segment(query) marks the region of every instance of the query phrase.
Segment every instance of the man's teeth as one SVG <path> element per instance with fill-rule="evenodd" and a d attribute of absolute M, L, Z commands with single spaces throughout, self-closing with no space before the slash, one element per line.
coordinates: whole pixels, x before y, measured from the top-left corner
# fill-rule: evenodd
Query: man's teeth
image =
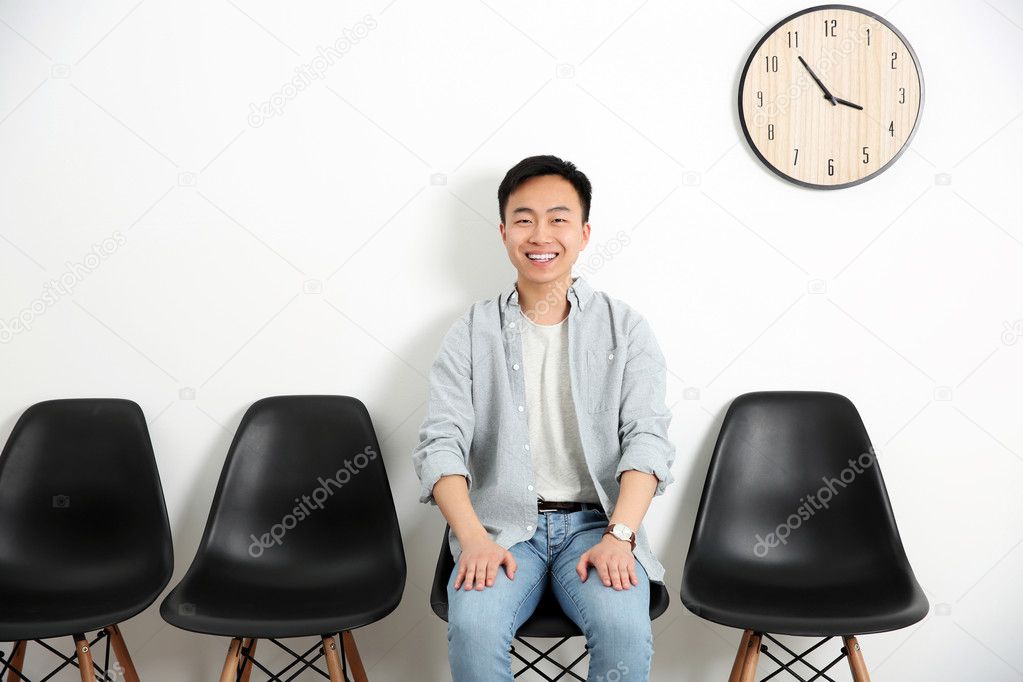
<path fill-rule="evenodd" d="M 527 254 L 527 257 L 531 260 L 542 261 L 546 261 L 551 260 L 558 255 L 555 253 L 549 253 L 547 254 Z"/>

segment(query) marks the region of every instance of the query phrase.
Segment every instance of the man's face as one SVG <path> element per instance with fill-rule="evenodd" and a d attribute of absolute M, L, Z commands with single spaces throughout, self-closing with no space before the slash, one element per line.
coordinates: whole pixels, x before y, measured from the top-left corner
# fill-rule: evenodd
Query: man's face
<path fill-rule="evenodd" d="M 588 243 L 590 228 L 589 223 L 583 223 L 581 204 L 577 193 L 571 183 L 559 175 L 546 175 L 531 178 L 520 185 L 509 197 L 505 212 L 506 223 L 501 223 L 500 230 L 510 259 L 523 279 L 539 284 L 559 281 L 569 275 L 579 253 Z"/>

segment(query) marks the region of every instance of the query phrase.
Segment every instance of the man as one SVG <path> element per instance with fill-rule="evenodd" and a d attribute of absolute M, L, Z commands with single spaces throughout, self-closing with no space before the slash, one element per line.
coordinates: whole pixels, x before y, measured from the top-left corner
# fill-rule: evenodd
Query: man
<path fill-rule="evenodd" d="M 421 483 L 420 502 L 438 506 L 451 528 L 450 548 L 457 563 L 449 580 L 449 658 L 454 682 L 512 681 L 510 647 L 517 628 L 532 614 L 545 590 L 551 588 L 564 611 L 584 632 L 590 649 L 589 680 L 647 680 L 653 651 L 649 606 L 649 580 L 663 583 L 664 569 L 651 551 L 641 522 L 652 499 L 671 482 L 674 447 L 667 435 L 671 414 L 665 406 L 665 361 L 646 319 L 626 304 L 592 288 L 582 276 L 572 277 L 572 266 L 590 239 L 591 182 L 572 164 L 552 156 L 536 156 L 522 160 L 507 173 L 498 190 L 501 237 L 518 275 L 514 286 L 493 299 L 478 301 L 449 328 L 431 369 L 429 406 L 412 459 Z"/>

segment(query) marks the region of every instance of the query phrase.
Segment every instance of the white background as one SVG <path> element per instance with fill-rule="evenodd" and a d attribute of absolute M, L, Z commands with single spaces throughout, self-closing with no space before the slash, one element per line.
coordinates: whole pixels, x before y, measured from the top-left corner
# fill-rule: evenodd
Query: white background
<path fill-rule="evenodd" d="M 703 478 L 724 410 L 735 394 L 764 389 L 810 389 L 842 392 L 857 404 L 877 449 L 907 550 L 933 608 L 924 622 L 899 632 L 861 638 L 873 680 L 1023 680 L 1023 649 L 1018 645 L 1023 601 L 1023 428 L 1020 417 L 1023 358 L 1023 225 L 1019 209 L 1020 153 L 1023 148 L 1023 3 L 906 0 L 867 7 L 897 25 L 919 54 L 927 89 L 921 124 L 909 152 L 878 179 L 841 191 L 811 191 L 785 183 L 759 164 L 741 135 L 735 105 L 738 77 L 749 51 L 769 26 L 805 5 L 793 2 L 412 2 L 290 4 L 133 1 L 118 3 L 0 2 L 0 320 L 31 319 L 31 329 L 9 333 L 0 347 L 0 428 L 4 439 L 28 404 L 56 397 L 115 396 L 137 400 L 149 420 L 173 526 L 178 580 L 193 557 L 231 436 L 249 403 L 268 394 L 352 394 L 367 403 L 378 431 L 401 521 L 409 570 L 404 600 L 395 614 L 356 633 L 372 680 L 448 680 L 445 625 L 429 610 L 428 595 L 443 523 L 438 511 L 418 504 L 410 455 L 427 398 L 427 372 L 445 328 L 472 302 L 504 290 L 516 276 L 499 241 L 496 188 L 506 169 L 527 155 L 551 153 L 576 162 L 595 184 L 589 258 L 626 231 L 630 243 L 611 257 L 578 264 L 594 285 L 632 304 L 648 317 L 669 360 L 676 484 L 656 500 L 646 520 L 671 589 L 672 607 L 657 621 L 653 680 L 726 680 L 740 632 L 704 622 L 680 607 L 677 590 Z M 228 640 L 183 633 L 161 622 L 155 605 L 122 627 L 145 680 L 209 680 L 219 674 Z M 325 47 L 355 29 L 364 36 L 273 116 L 250 126 L 250 106 L 270 99 Z M 105 238 L 124 240 L 80 276 L 72 291 L 40 306 L 45 283 L 72 273 Z M 53 659 L 34 648 L 28 670 L 35 676 Z"/>

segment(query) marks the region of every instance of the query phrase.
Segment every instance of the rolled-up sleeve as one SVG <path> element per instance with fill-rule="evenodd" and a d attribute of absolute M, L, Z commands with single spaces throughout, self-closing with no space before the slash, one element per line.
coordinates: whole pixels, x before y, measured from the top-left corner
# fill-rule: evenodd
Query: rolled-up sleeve
<path fill-rule="evenodd" d="M 436 501 L 433 496 L 433 487 L 440 478 L 447 475 L 464 475 L 471 489 L 472 479 L 467 466 L 468 454 L 474 431 L 475 417 L 472 399 L 471 330 L 468 315 L 463 315 L 448 330 L 430 370 L 427 414 L 419 430 L 419 441 L 412 454 L 413 465 L 421 483 L 419 497 L 419 502 L 436 506 Z"/>
<path fill-rule="evenodd" d="M 672 415 L 665 402 L 667 369 L 664 356 L 646 319 L 641 317 L 629 334 L 628 349 L 622 387 L 619 429 L 622 455 L 616 469 L 615 477 L 619 482 L 623 471 L 636 470 L 655 475 L 658 481 L 655 494 L 659 496 L 674 479 L 670 471 L 675 455 L 675 447 L 667 435 Z"/>

